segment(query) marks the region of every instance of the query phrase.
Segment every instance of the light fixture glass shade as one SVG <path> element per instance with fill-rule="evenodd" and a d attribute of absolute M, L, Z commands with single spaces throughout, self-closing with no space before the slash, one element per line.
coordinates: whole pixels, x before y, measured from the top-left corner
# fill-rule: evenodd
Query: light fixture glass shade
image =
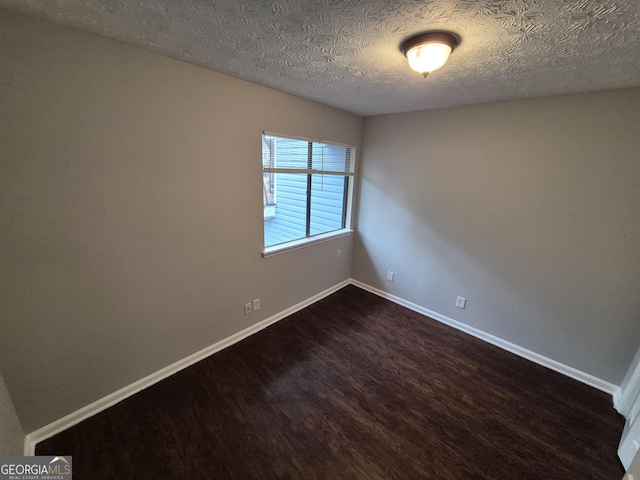
<path fill-rule="evenodd" d="M 402 42 L 400 49 L 407 58 L 411 68 L 425 76 L 443 66 L 449 56 L 460 43 L 460 39 L 457 35 L 450 32 L 440 31 L 432 31 L 419 34 L 409 38 Z"/>
<path fill-rule="evenodd" d="M 452 50 L 450 46 L 442 43 L 426 43 L 428 44 L 418 45 L 410 49 L 406 54 L 410 67 L 419 73 L 426 74 L 433 72 L 443 66 L 447 60 Z"/>

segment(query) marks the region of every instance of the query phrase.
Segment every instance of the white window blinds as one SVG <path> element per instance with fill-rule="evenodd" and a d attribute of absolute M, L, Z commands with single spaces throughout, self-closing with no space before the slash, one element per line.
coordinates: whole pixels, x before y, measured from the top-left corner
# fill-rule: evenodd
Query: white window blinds
<path fill-rule="evenodd" d="M 353 152 L 353 147 L 310 140 L 276 136 L 263 133 L 263 173 L 299 173 L 349 176 L 354 176 L 352 156 Z"/>

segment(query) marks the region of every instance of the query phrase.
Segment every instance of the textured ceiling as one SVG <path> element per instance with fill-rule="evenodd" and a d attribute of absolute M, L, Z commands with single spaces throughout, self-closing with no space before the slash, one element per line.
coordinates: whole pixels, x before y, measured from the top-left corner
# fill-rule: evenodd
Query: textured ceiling
<path fill-rule="evenodd" d="M 43 18 L 140 47 L 362 115 L 397 112 L 635 86 L 640 86 L 640 0 L 253 0 L 0 0 L 0 7 Z M 425 78 L 410 70 L 398 46 L 404 38 L 431 29 L 451 30 L 463 40 L 442 69 Z"/>

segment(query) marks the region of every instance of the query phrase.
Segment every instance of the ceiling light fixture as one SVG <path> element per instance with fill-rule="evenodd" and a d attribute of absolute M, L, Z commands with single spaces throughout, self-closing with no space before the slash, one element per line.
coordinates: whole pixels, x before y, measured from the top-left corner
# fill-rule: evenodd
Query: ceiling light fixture
<path fill-rule="evenodd" d="M 425 76 L 444 65 L 450 54 L 459 45 L 460 41 L 458 36 L 449 32 L 436 31 L 419 34 L 407 39 L 401 44 L 400 49 L 404 54 L 408 60 L 410 67 Z"/>

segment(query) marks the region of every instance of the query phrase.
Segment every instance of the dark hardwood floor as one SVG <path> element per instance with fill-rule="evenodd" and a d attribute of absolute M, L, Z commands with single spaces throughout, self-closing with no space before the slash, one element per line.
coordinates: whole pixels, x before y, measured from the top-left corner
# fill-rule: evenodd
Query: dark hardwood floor
<path fill-rule="evenodd" d="M 624 421 L 612 408 L 612 397 L 353 286 L 348 286 L 323 300 L 137 394 L 37 446 L 37 455 L 73 455 L 74 479 L 449 479 L 621 480 L 624 471 L 615 453 Z"/>

